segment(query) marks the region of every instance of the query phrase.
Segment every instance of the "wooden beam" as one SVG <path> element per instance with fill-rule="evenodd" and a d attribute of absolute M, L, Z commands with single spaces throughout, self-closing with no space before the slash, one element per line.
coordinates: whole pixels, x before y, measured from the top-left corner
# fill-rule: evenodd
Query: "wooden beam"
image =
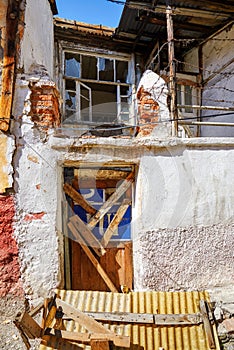
<path fill-rule="evenodd" d="M 113 332 L 109 333 L 87 333 L 73 332 L 62 330 L 61 329 L 60 334 L 62 339 L 74 342 L 88 344 L 92 341 L 113 341 L 116 346 L 125 347 L 129 347 L 130 345 L 130 338 L 131 337 L 118 335 Z M 49 335 L 53 337 L 53 333 Z"/>
<path fill-rule="evenodd" d="M 134 174 L 132 171 L 123 182 L 116 190 L 108 199 L 103 205 L 97 213 L 92 217 L 88 223 L 88 227 L 91 229 L 95 227 L 97 224 L 102 218 L 111 208 L 115 203 L 127 190 L 132 184 L 134 180 Z"/>
<path fill-rule="evenodd" d="M 137 313 L 113 312 L 84 312 L 88 315 L 96 320 L 107 322 L 131 323 L 138 324 L 154 324 L 159 326 L 182 325 L 180 326 L 191 325 L 196 325 L 202 323 L 202 319 L 201 314 L 197 313 L 198 314 L 159 314 Z"/>
<path fill-rule="evenodd" d="M 70 218 L 70 221 L 79 233 L 79 236 L 76 237 L 77 240 L 80 244 L 79 239 L 81 236 L 82 238 L 81 242 L 84 242 L 94 250 L 98 256 L 104 255 L 106 252 L 102 244 L 94 235 L 87 225 L 82 221 L 78 215 L 75 215 Z"/>
<path fill-rule="evenodd" d="M 97 271 L 103 279 L 106 284 L 110 290 L 110 291 L 114 292 L 118 292 L 117 288 L 114 285 L 107 274 L 98 261 L 87 246 L 85 242 L 80 234 L 71 222 L 69 223 L 68 224 L 69 228 L 77 240 L 89 259 Z"/>
<path fill-rule="evenodd" d="M 216 347 L 215 342 L 211 325 L 209 318 L 208 311 L 208 305 L 206 301 L 204 300 L 200 300 L 200 309 L 203 321 L 205 332 L 207 336 L 209 347 L 212 349 L 216 349 Z"/>
<path fill-rule="evenodd" d="M 170 95 L 170 109 L 171 119 L 173 120 L 172 125 L 172 136 L 178 136 L 178 124 L 177 119 L 178 121 L 177 99 L 176 78 L 176 68 L 174 50 L 174 35 L 173 30 L 172 9 L 170 4 L 171 0 L 166 0 L 167 7 L 166 11 L 167 25 L 168 49 L 168 56 L 170 75 L 169 79 Z"/>
<path fill-rule="evenodd" d="M 91 206 L 80 193 L 75 190 L 70 184 L 66 183 L 63 186 L 64 191 L 68 196 L 72 198 L 72 200 L 82 207 L 86 212 L 92 215 L 93 215 L 96 213 L 96 209 Z"/>
<path fill-rule="evenodd" d="M 19 325 L 22 330 L 26 332 L 27 336 L 31 339 L 40 338 L 42 333 L 42 329 L 36 321 L 26 312 L 25 312 L 15 319 L 15 324 L 18 325 Z"/>
<path fill-rule="evenodd" d="M 105 232 L 101 241 L 101 244 L 106 248 L 110 240 L 116 229 L 118 229 L 118 226 L 126 212 L 128 208 L 131 203 L 131 201 L 127 199 L 124 199 L 113 218 Z"/>
<path fill-rule="evenodd" d="M 8 131 L 10 121 L 12 108 L 14 87 L 15 79 L 16 55 L 17 49 L 17 41 L 16 39 L 18 27 L 19 13 L 19 9 L 20 5 L 19 1 L 11 0 L 8 3 L 7 13 L 6 20 L 6 26 L 5 39 L 4 52 L 3 65 L 1 82 L 0 105 L 0 130 L 4 131 Z"/>

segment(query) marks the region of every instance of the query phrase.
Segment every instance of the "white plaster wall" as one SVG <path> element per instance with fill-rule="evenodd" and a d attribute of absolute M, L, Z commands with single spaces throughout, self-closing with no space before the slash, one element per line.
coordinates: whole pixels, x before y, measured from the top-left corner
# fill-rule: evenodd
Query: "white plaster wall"
<path fill-rule="evenodd" d="M 58 169 L 56 152 L 51 150 L 46 141 L 46 134 L 38 130 L 31 121 L 29 114 L 30 110 L 30 91 L 25 80 L 17 80 L 17 91 L 15 97 L 14 111 L 15 115 L 23 115 L 14 124 L 12 130 L 16 137 L 16 150 L 14 160 L 14 179 L 16 207 L 15 230 L 15 235 L 19 249 L 19 256 L 21 271 L 21 277 L 26 295 L 30 299 L 37 303 L 38 298 L 49 296 L 51 291 L 62 282 L 60 256 L 61 253 L 59 240 L 61 235 L 57 223 L 58 187 Z M 24 105 L 23 110 L 22 114 L 22 105 Z"/>
<path fill-rule="evenodd" d="M 185 64 L 184 65 L 184 70 L 187 74 L 187 72 L 192 73 L 199 73 L 199 63 L 198 48 L 195 48 L 191 50 L 185 55 L 184 60 Z"/>
<path fill-rule="evenodd" d="M 136 201 L 138 221 L 137 225 L 138 231 L 146 231 L 161 228 L 167 228 L 184 227 L 192 225 L 197 226 L 203 226 L 221 223 L 228 223 L 233 220 L 234 210 L 234 170 L 232 166 L 234 159 L 234 149 L 187 149 L 182 147 L 175 149 L 169 147 L 164 153 L 152 154 L 144 154 L 140 160 L 139 175 L 141 183 L 136 187 Z"/>
<path fill-rule="evenodd" d="M 29 73 L 31 65 L 43 65 L 46 69 L 51 77 L 53 77 L 53 54 L 54 46 L 53 23 L 53 15 L 51 10 L 50 5 L 48 0 L 27 0 L 25 16 L 25 29 L 21 47 L 20 67 L 24 68 L 24 73 Z"/>

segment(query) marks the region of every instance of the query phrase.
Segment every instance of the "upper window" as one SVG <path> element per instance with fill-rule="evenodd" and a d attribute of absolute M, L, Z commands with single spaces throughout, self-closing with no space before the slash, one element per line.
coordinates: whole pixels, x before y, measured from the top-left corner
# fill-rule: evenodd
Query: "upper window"
<path fill-rule="evenodd" d="M 64 123 L 89 122 L 100 123 L 129 122 L 129 112 L 132 108 L 132 85 L 133 75 L 131 71 L 131 67 L 130 60 L 101 55 L 97 56 L 88 53 L 64 52 L 64 73 L 63 77 L 64 83 Z"/>

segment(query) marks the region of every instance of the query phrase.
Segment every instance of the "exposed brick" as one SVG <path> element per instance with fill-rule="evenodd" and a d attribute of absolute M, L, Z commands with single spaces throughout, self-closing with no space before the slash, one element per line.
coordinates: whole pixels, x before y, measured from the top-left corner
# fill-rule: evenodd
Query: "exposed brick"
<path fill-rule="evenodd" d="M 15 211 L 14 204 L 14 200 L 12 196 L 0 196 L 0 297 L 10 294 L 22 296 L 23 294 L 23 290 L 20 283 L 20 270 L 18 258 L 18 249 L 17 244 L 13 236 L 13 223 Z"/>
<path fill-rule="evenodd" d="M 59 95 L 54 85 L 50 85 L 48 82 L 48 85 L 39 85 L 35 84 L 30 87 L 32 92 L 30 97 L 31 107 L 31 111 L 32 121 L 39 126 L 43 126 L 43 130 L 46 130 L 48 128 L 58 127 L 60 124 L 59 96 Z"/>
<path fill-rule="evenodd" d="M 152 130 L 157 126 L 158 118 L 159 106 L 157 102 L 153 99 L 152 98 L 150 92 L 144 90 L 143 85 L 139 90 L 137 94 L 138 104 L 138 108 L 139 120 L 140 128 L 139 135 L 142 136 L 146 136 L 150 134 L 151 134 Z"/>

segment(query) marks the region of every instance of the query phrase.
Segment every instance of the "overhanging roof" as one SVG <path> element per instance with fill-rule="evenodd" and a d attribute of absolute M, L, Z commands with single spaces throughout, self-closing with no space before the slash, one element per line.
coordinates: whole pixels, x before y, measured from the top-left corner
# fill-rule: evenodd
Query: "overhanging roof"
<path fill-rule="evenodd" d="M 173 13 L 174 35 L 176 49 L 180 54 L 185 52 L 204 40 L 221 28 L 234 19 L 234 0 L 220 1 L 208 1 L 190 0 L 186 1 L 174 0 L 170 0 L 171 6 Z M 139 0 L 137 1 L 127 0 L 123 10 L 119 25 L 116 31 L 116 38 L 131 41 L 134 49 L 144 52 L 150 52 L 150 51 L 158 39 L 161 43 L 166 42 L 167 38 L 166 9 L 166 4 L 170 1 L 162 0 Z"/>

